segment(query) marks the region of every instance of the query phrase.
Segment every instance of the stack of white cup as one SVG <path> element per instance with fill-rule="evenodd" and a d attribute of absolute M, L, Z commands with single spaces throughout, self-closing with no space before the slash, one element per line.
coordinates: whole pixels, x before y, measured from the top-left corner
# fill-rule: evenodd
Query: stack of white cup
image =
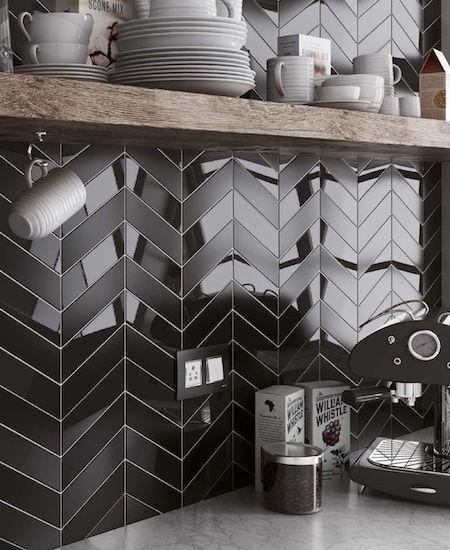
<path fill-rule="evenodd" d="M 353 70 L 355 74 L 372 74 L 380 76 L 384 78 L 384 87 L 385 97 L 383 103 L 379 112 L 383 114 L 395 115 L 399 115 L 399 103 L 398 98 L 395 94 L 395 85 L 399 83 L 402 77 L 402 73 L 401 68 L 394 64 L 392 55 L 384 53 L 374 53 L 372 54 L 367 54 L 356 57 L 353 61 Z"/>
<path fill-rule="evenodd" d="M 33 14 L 25 12 L 18 15 L 18 25 L 25 42 L 22 55 L 24 64 L 66 63 L 71 64 L 86 64 L 88 56 L 88 45 L 93 27 L 93 19 L 91 15 L 65 12 L 55 13 L 45 13 L 34 10 Z"/>

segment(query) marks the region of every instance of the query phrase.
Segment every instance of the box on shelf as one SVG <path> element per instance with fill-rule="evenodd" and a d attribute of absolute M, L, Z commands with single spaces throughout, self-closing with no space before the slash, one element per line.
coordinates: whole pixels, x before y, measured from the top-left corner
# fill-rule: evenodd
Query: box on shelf
<path fill-rule="evenodd" d="M 91 14 L 94 19 L 94 25 L 89 47 L 89 54 L 92 64 L 107 67 L 114 63 L 117 55 L 116 36 L 117 38 L 117 24 L 133 18 L 133 6 L 131 0 L 111 0 L 107 1 L 97 0 L 55 0 L 55 11 L 60 12 L 69 11 L 74 13 Z"/>
<path fill-rule="evenodd" d="M 350 407 L 342 401 L 342 393 L 350 387 L 338 381 L 320 381 L 297 384 L 305 391 L 305 442 L 324 449 L 323 476 L 323 481 L 341 480 L 349 466 L 350 440 Z"/>
<path fill-rule="evenodd" d="M 255 490 L 262 493 L 261 466 L 261 445 L 275 441 L 304 443 L 304 390 L 293 386 L 277 385 L 256 392 L 255 401 Z"/>
<path fill-rule="evenodd" d="M 450 66 L 444 54 L 440 50 L 432 49 L 425 61 L 420 72 L 420 84 L 421 116 L 425 118 L 450 121 L 450 103 L 447 99 L 450 92 Z"/>
<path fill-rule="evenodd" d="M 301 56 L 312 57 L 315 62 L 315 77 L 331 75 L 331 40 L 312 36 L 300 34 L 294 35 L 280 36 L 278 39 L 278 56 Z"/>

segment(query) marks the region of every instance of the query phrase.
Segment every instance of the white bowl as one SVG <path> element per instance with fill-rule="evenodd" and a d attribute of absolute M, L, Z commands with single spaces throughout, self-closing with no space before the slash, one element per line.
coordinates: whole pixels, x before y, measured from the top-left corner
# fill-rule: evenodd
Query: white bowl
<path fill-rule="evenodd" d="M 315 93 L 315 100 L 319 102 L 350 101 L 354 101 L 359 100 L 361 92 L 361 88 L 356 86 L 330 86 L 326 87 L 320 87 L 316 88 Z"/>

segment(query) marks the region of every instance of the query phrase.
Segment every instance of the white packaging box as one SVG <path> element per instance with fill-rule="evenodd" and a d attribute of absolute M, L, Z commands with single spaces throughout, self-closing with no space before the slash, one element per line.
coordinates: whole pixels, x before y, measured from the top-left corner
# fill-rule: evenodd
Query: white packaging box
<path fill-rule="evenodd" d="M 350 424 L 350 407 L 342 401 L 342 393 L 350 387 L 338 381 L 319 381 L 299 384 L 297 385 L 305 390 L 305 442 L 318 447 L 324 450 L 323 474 L 323 482 L 343 480 L 349 467 L 351 445 Z"/>
<path fill-rule="evenodd" d="M 101 66 L 108 67 L 114 63 L 117 56 L 117 47 L 116 43 L 117 31 L 117 24 L 133 18 L 133 6 L 131 0 L 55 0 L 55 11 L 60 12 L 69 11 L 74 13 L 91 14 L 94 19 L 94 26 L 89 45 L 89 54 L 92 64 Z"/>
<path fill-rule="evenodd" d="M 312 36 L 300 34 L 293 35 L 281 36 L 278 39 L 278 56 L 301 56 L 312 57 L 315 62 L 315 77 L 327 76 L 331 74 L 331 40 Z"/>
<path fill-rule="evenodd" d="M 278 441 L 304 443 L 304 390 L 294 386 L 276 385 L 256 392 L 255 401 L 255 490 L 262 493 L 261 466 L 261 446 L 266 443 Z"/>

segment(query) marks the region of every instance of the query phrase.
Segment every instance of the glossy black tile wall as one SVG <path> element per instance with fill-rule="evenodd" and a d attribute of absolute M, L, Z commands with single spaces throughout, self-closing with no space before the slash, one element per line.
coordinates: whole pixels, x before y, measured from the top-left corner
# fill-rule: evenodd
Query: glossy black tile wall
<path fill-rule="evenodd" d="M 440 301 L 440 164 L 393 164 L 370 159 L 320 158 L 309 154 L 283 155 L 268 153 L 182 151 L 45 144 L 40 149 L 53 167 L 67 165 L 85 181 L 88 198 L 86 208 L 50 237 L 32 243 L 16 238 L 7 227 L 8 205 L 23 188 L 26 144 L 2 144 L 0 152 L 1 259 L 0 274 L 1 433 L 0 546 L 5 549 L 48 550 L 251 483 L 253 477 L 254 391 L 272 384 L 326 378 L 362 383 L 347 371 L 347 356 L 353 345 L 375 326 L 360 330 L 359 325 L 384 307 L 404 299 L 425 297 L 432 305 Z M 265 60 L 275 54 L 278 33 L 303 32 L 332 37 L 336 71 L 348 71 L 353 54 L 374 50 L 392 51 L 404 70 L 403 89 L 415 89 L 421 57 L 440 40 L 440 2 L 360 1 L 244 0 L 244 12 L 249 24 L 249 47 L 258 76 L 257 97 L 265 97 Z M 180 402 L 174 400 L 175 377 L 174 358 L 177 350 L 228 343 L 234 358 L 227 392 Z M 363 445 L 377 433 L 402 432 L 419 428 L 429 419 L 432 396 L 427 391 L 416 410 L 365 405 L 353 414 L 352 431 L 355 445 Z M 32 0 L 11 3 L 13 18 L 24 9 L 49 9 L 52 5 Z"/>

